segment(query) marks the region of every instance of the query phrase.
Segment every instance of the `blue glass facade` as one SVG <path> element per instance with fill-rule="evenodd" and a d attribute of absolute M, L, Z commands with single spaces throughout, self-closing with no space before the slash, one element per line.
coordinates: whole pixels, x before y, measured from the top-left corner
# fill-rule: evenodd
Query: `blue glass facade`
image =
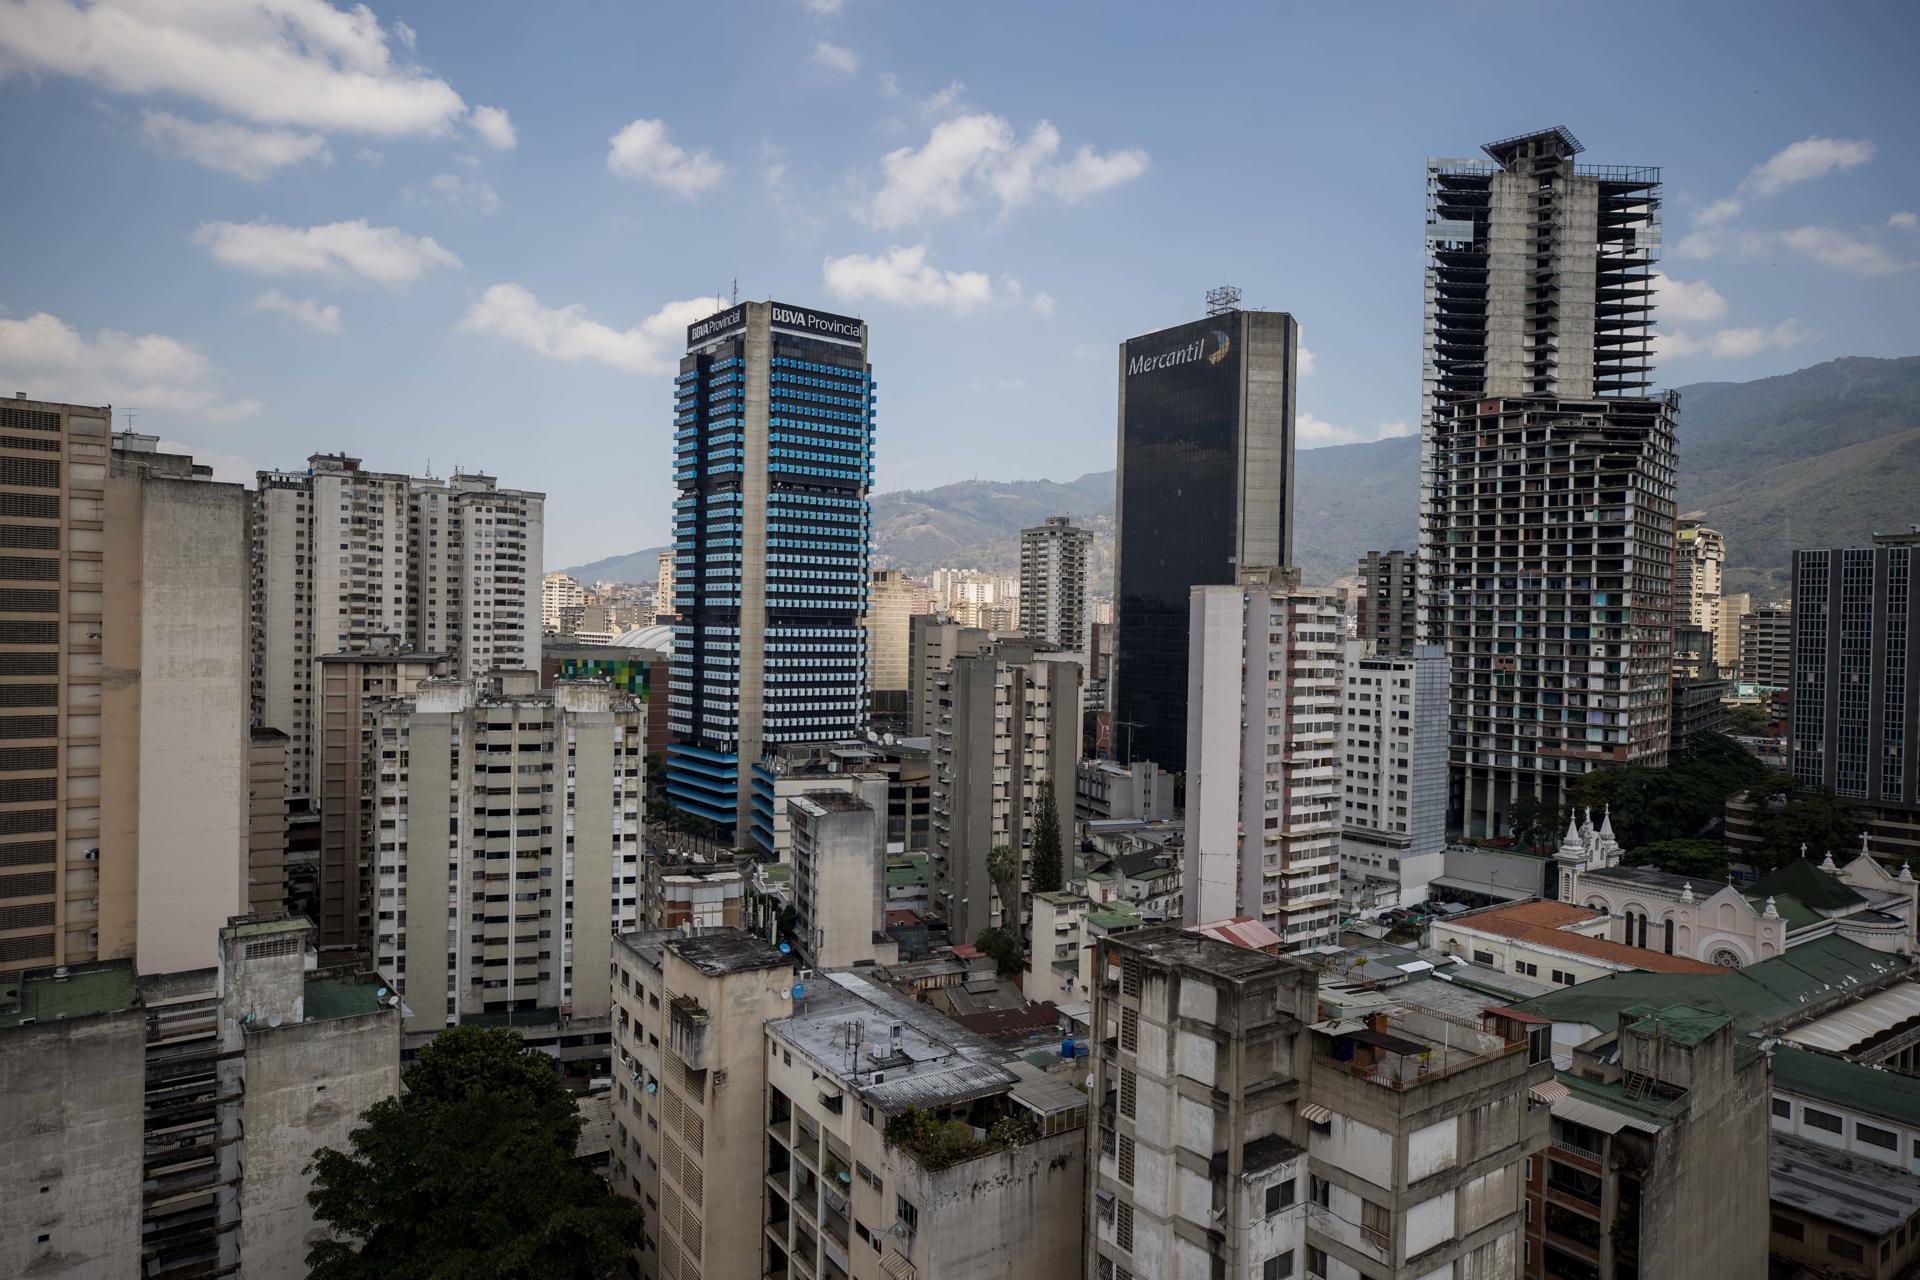
<path fill-rule="evenodd" d="M 675 607 L 678 614 L 668 711 L 671 734 L 667 791 L 675 804 L 732 830 L 747 825 L 752 766 L 761 751 L 776 744 L 852 736 L 862 728 L 867 697 L 865 636 L 860 626 L 869 582 L 875 393 L 861 323 L 770 303 L 750 303 L 690 328 L 690 348 L 675 383 Z"/>

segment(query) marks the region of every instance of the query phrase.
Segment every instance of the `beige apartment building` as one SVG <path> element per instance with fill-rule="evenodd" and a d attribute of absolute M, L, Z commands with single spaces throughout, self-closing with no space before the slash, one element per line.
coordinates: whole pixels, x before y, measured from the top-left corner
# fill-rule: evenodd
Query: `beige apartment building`
<path fill-rule="evenodd" d="M 1030 640 L 1045 643 L 1084 657 L 1090 651 L 1090 565 L 1093 541 L 1092 531 L 1072 525 L 1067 516 L 1048 517 L 1042 525 L 1021 530 L 1018 624 L 1021 633 Z"/>
<path fill-rule="evenodd" d="M 372 944 L 378 965 L 405 993 L 409 1035 L 430 1035 L 474 1015 L 510 1015 L 516 1023 L 569 1024 L 605 1019 L 610 937 L 636 924 L 645 761 L 645 706 L 603 682 L 562 682 L 542 691 L 531 671 L 499 671 L 484 680 L 424 679 L 411 696 L 377 704 L 371 711 L 377 757 Z"/>
<path fill-rule="evenodd" d="M 254 506 L 252 711 L 254 723 L 289 733 L 289 795 L 302 800 L 319 794 L 314 661 L 321 655 L 369 648 L 379 636 L 396 636 L 407 647 L 450 654 L 453 674 L 474 679 L 498 668 L 538 668 L 540 624 L 533 586 L 541 562 L 544 494 L 498 488 L 492 476 L 458 473 L 446 480 L 364 470 L 360 460 L 343 454 L 314 454 L 303 471 L 260 471 Z"/>
<path fill-rule="evenodd" d="M 768 1061 L 763 1027 L 793 1009 L 793 960 L 768 942 L 736 928 L 718 928 L 690 936 L 674 929 L 631 932 L 614 939 L 612 950 L 614 1152 L 610 1167 L 614 1190 L 641 1203 L 646 1217 L 646 1239 L 631 1263 L 643 1280 L 726 1280 L 762 1276 L 763 1239 L 758 1227 L 766 1179 L 763 1099 Z"/>
<path fill-rule="evenodd" d="M 910 625 L 915 612 L 915 588 L 919 585 L 898 569 L 872 571 L 867 611 L 862 620 L 867 642 L 868 681 L 875 714 L 905 717 L 909 715 L 910 677 Z"/>
<path fill-rule="evenodd" d="M 796 908 L 796 935 L 803 961 L 817 968 L 834 968 L 866 963 L 894 963 L 898 958 L 898 946 L 885 935 L 886 789 L 884 778 L 872 777 L 863 783 L 849 778 L 847 787 L 817 791 L 788 800 L 792 836 L 794 904 Z"/>
<path fill-rule="evenodd" d="M 1248 568 L 1237 586 L 1199 586 L 1192 591 L 1187 724 L 1187 813 L 1184 920 L 1188 923 L 1255 915 L 1292 948 L 1334 942 L 1337 919 L 1342 821 L 1342 697 L 1344 674 L 1344 592 L 1300 585 L 1297 569 Z"/>
<path fill-rule="evenodd" d="M 372 709 L 385 700 L 410 697 L 424 680 L 451 676 L 452 655 L 400 649 L 391 636 L 374 636 L 366 649 L 319 655 L 313 665 L 315 778 L 320 840 L 315 920 L 324 946 L 362 946 L 371 929 L 375 754 Z"/>
<path fill-rule="evenodd" d="M 760 1270 L 731 1273 L 803 1280 L 910 1280 L 989 1276 L 1004 1280 L 1057 1280 L 1080 1267 L 1088 1097 L 1064 1078 L 1044 1074 L 922 1004 L 857 972 L 833 972 L 806 979 L 791 1015 L 766 1026 L 763 1189 L 764 1259 Z"/>
<path fill-rule="evenodd" d="M 16 399 L 0 403 L 0 742 L 0 972 L 134 956 L 142 973 L 210 965 L 219 923 L 246 907 L 249 845 L 244 604 L 246 529 L 244 489 L 215 483 L 186 456 L 158 453 L 154 436 L 110 435 L 111 409 Z"/>
<path fill-rule="evenodd" d="M 975 655 L 990 644 L 989 634 L 980 628 L 964 626 L 950 618 L 934 614 L 917 614 L 909 620 L 910 735 L 917 738 L 932 736 L 939 723 L 939 683 L 958 658 Z"/>

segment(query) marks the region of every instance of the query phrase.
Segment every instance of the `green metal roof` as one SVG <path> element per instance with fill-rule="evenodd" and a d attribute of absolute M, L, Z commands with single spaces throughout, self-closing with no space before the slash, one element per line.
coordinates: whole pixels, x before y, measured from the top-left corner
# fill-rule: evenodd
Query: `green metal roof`
<path fill-rule="evenodd" d="M 1665 974 L 1646 972 L 1617 973 L 1518 1003 L 1515 1008 L 1557 1021 L 1608 1027 L 1616 1023 L 1621 1013 L 1635 1006 L 1688 1005 L 1701 1012 L 1729 1016 L 1742 1033 L 1773 1023 L 1850 985 L 1874 981 L 1907 967 L 1902 959 L 1837 936 L 1827 936 L 1791 949 L 1786 955 L 1725 974 Z"/>
<path fill-rule="evenodd" d="M 923 866 L 911 866 L 909 867 L 889 867 L 886 873 L 886 884 L 890 887 L 906 887 L 916 885 L 923 885 L 927 883 L 927 873 Z"/>
<path fill-rule="evenodd" d="M 1685 1005 L 1672 1005 L 1661 1007 L 1640 1004 L 1621 1011 L 1631 1019 L 1634 1026 L 1650 1021 L 1654 1022 L 1663 1038 L 1677 1044 L 1688 1046 L 1696 1045 L 1730 1023 L 1729 1017 Z"/>
<path fill-rule="evenodd" d="M 382 984 L 375 982 L 355 982 L 338 978 L 310 978 L 305 985 L 305 1018 L 310 1021 L 374 1013 L 380 1006 L 376 994 Z"/>
<path fill-rule="evenodd" d="M 1759 897 L 1789 895 L 1816 911 L 1843 910 L 1859 906 L 1866 900 L 1861 894 L 1806 858 L 1801 857 L 1770 874 L 1744 890 L 1747 895 Z"/>
<path fill-rule="evenodd" d="M 1650 1095 L 1642 1097 L 1633 1095 L 1620 1083 L 1601 1083 L 1567 1072 L 1556 1072 L 1556 1079 L 1576 1096 L 1622 1114 L 1637 1117 L 1660 1126 L 1667 1124 L 1684 1105 L 1683 1100 L 1665 1099 Z"/>
<path fill-rule="evenodd" d="M 1103 904 L 1101 909 L 1087 913 L 1086 919 L 1101 928 L 1111 930 L 1134 927 L 1144 923 L 1144 917 L 1138 912 L 1113 903 Z"/>
<path fill-rule="evenodd" d="M 1874 1068 L 1817 1052 L 1793 1048 L 1781 1044 L 1773 1054 L 1774 1088 L 1816 1098 L 1915 1127 L 1920 1127 L 1920 1079 Z"/>
<path fill-rule="evenodd" d="M 1782 893 L 1774 896 L 1775 910 L 1786 921 L 1789 934 L 1805 928 L 1825 923 L 1828 918 L 1804 904 L 1800 899 L 1790 894 Z M 1764 911 L 1764 905 L 1768 895 L 1748 893 L 1747 897 L 1757 911 Z"/>
<path fill-rule="evenodd" d="M 56 977 L 51 970 L 41 971 L 0 985 L 0 1027 L 15 1027 L 27 1021 L 45 1022 L 102 1015 L 132 1008 L 139 1003 L 131 964 L 122 960 L 72 966 L 65 977 Z"/>
<path fill-rule="evenodd" d="M 237 938 L 309 930 L 315 926 L 303 917 L 281 917 L 273 919 L 249 921 L 239 924 L 224 926 L 221 932 L 225 935 Z"/>
<path fill-rule="evenodd" d="M 1033 897 L 1039 900 L 1043 900 L 1055 905 L 1070 905 L 1089 902 L 1085 897 L 1068 890 L 1036 892 Z"/>

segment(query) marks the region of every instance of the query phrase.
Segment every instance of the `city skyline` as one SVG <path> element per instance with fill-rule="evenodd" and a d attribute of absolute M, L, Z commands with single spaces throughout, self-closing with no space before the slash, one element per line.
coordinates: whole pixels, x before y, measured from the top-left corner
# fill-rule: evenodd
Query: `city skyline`
<path fill-rule="evenodd" d="M 1508 55 L 1528 36 L 1491 11 L 1376 28 L 1344 15 L 1225 16 L 1178 31 L 1068 11 L 1021 15 L 1022 42 L 998 40 L 991 20 L 931 42 L 915 16 L 853 3 L 775 6 L 751 33 L 726 33 L 738 70 L 714 82 L 674 50 L 719 45 L 724 16 L 687 12 L 565 25 L 503 11 L 462 27 L 383 11 L 357 25 L 310 5 L 304 43 L 179 10 L 177 40 L 76 52 L 77 10 L 46 0 L 0 35 L 0 98 L 19 125 L 0 146 L 23 185 L 93 167 L 107 175 L 92 202 L 15 203 L 11 229 L 39 247 L 0 297 L 0 374 L 35 398 L 101 403 L 239 478 L 325 448 L 358 453 L 383 470 L 485 470 L 552 494 L 551 566 L 664 541 L 673 484 L 661 454 L 675 334 L 729 295 L 799 297 L 880 323 L 894 428 L 877 459 L 877 492 L 969 478 L 1068 478 L 1110 462 L 1113 354 L 1121 337 L 1178 323 L 1221 280 L 1302 321 L 1301 447 L 1413 430 L 1418 416 L 1417 221 L 1408 211 L 1427 156 L 1562 122 L 1599 155 L 1665 170 L 1664 353 L 1655 385 L 1764 376 L 1843 354 L 1898 355 L 1920 312 L 1904 277 L 1920 254 L 1911 125 L 1889 90 L 1916 18 L 1891 6 L 1840 32 L 1816 15 L 1689 9 L 1608 81 L 1612 100 L 1518 108 L 1494 78 L 1437 101 L 1390 71 L 1416 58 Z M 492 50 L 549 60 L 563 43 L 581 70 L 558 92 L 509 74 Z M 1161 93 L 1143 100 L 1099 70 L 1147 58 L 1162 66 Z M 241 68 L 278 67 L 312 94 L 206 71 L 216 53 Z M 1568 14 L 1560 29 L 1569 47 L 1611 38 L 1596 15 Z M 365 74 L 369 93 L 341 107 L 321 91 Z M 1364 49 L 1368 60 L 1299 57 L 1297 49 Z M 1055 55 L 1093 29 L 1081 66 Z M 1279 65 L 1287 106 L 1261 89 Z"/>

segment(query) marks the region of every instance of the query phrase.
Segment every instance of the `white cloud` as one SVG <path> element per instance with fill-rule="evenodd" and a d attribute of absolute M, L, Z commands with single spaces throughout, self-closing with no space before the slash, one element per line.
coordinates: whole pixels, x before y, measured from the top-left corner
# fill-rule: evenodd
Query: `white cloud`
<path fill-rule="evenodd" d="M 1675 246 L 1674 256 L 1681 258 L 1692 258 L 1705 259 L 1717 256 L 1725 246 L 1722 238 L 1717 232 L 1694 232 L 1683 237 Z"/>
<path fill-rule="evenodd" d="M 375 149 L 362 147 L 356 150 L 353 159 L 369 168 L 378 168 L 384 166 L 386 159 L 385 154 Z"/>
<path fill-rule="evenodd" d="M 945 86 L 918 104 L 921 111 L 929 115 L 940 115 L 956 107 L 961 103 L 966 87 L 962 82 L 956 79 L 951 81 Z"/>
<path fill-rule="evenodd" d="M 803 6 L 808 12 L 817 16 L 832 16 L 838 14 L 842 9 L 844 0 L 801 0 Z"/>
<path fill-rule="evenodd" d="M 1413 434 L 1405 421 L 1392 421 L 1380 423 L 1372 431 L 1333 424 L 1303 410 L 1296 417 L 1296 443 L 1298 448 L 1312 448 L 1333 445 L 1367 442 Z"/>
<path fill-rule="evenodd" d="M 1654 340 L 1656 358 L 1704 355 L 1719 358 L 1746 358 L 1767 349 L 1792 347 L 1804 340 L 1807 334 L 1796 321 L 1789 319 L 1771 327 L 1727 328 L 1699 336 L 1678 332 L 1657 333 Z"/>
<path fill-rule="evenodd" d="M 926 245 L 896 246 L 877 256 L 853 254 L 824 260 L 823 271 L 827 291 L 844 302 L 879 301 L 909 308 L 932 307 L 960 316 L 994 300 L 991 277 L 978 271 L 945 271 L 928 264 Z"/>
<path fill-rule="evenodd" d="M 669 140 L 667 124 L 658 119 L 638 119 L 611 137 L 607 166 L 616 175 L 644 180 L 682 197 L 691 197 L 718 184 L 724 175 L 725 167 L 704 151 L 690 153 Z"/>
<path fill-rule="evenodd" d="M 1863 165 L 1871 160 L 1875 152 L 1874 144 L 1864 139 L 1835 139 L 1815 136 L 1789 145 L 1752 170 L 1741 187 L 1763 195 L 1776 193 L 1785 187 Z"/>
<path fill-rule="evenodd" d="M 460 267 L 460 259 L 429 237 L 417 237 L 391 227 L 374 227 L 361 219 L 303 228 L 259 222 L 241 224 L 225 222 L 203 224 L 194 235 L 195 242 L 206 247 L 215 259 L 237 268 L 261 274 L 324 273 L 357 275 L 380 284 L 395 286 L 409 284 L 433 267 Z"/>
<path fill-rule="evenodd" d="M 76 76 L 125 94 L 176 93 L 257 123 L 390 136 L 444 134 L 465 112 L 465 102 L 451 86 L 404 58 L 396 60 L 378 18 L 363 3 L 345 11 L 321 0 L 271 0 L 246 6 L 223 0 L 15 0 L 0 23 L 0 61 L 14 69 Z M 410 31 L 395 27 L 396 42 L 410 52 Z"/>
<path fill-rule="evenodd" d="M 1317 371 L 1317 360 L 1315 354 L 1304 346 L 1298 346 L 1297 351 L 1296 365 L 1299 376 L 1311 376 Z"/>
<path fill-rule="evenodd" d="M 1899 273 L 1920 264 L 1898 259 L 1880 246 L 1834 229 L 1807 226 L 1777 233 L 1778 240 L 1787 247 L 1826 266 L 1855 275 L 1869 277 Z"/>
<path fill-rule="evenodd" d="M 878 85 L 881 96 L 888 98 L 894 98 L 900 96 L 900 91 L 896 74 L 890 71 L 880 73 L 878 77 Z"/>
<path fill-rule="evenodd" d="M 424 193 L 408 190 L 409 197 L 419 202 L 438 201 L 454 207 L 485 214 L 495 212 L 501 203 L 496 189 L 490 184 L 480 180 L 465 178 L 450 172 L 444 172 L 436 175 L 428 181 Z"/>
<path fill-rule="evenodd" d="M 341 332 L 341 314 L 338 306 L 332 304 L 322 305 L 310 300 L 291 298 L 277 289 L 270 289 L 257 296 L 249 309 L 258 312 L 274 312 L 285 316 L 312 332 L 323 334 L 337 334 Z"/>
<path fill-rule="evenodd" d="M 473 110 L 468 122 L 474 131 L 487 143 L 497 149 L 510 150 L 517 146 L 517 135 L 506 109 L 489 106 L 477 106 Z"/>
<path fill-rule="evenodd" d="M 1037 192 L 1047 192 L 1069 205 L 1138 177 L 1149 164 L 1145 151 L 1134 149 L 1101 154 L 1084 145 L 1066 162 L 1055 161 L 1062 141 L 1058 132 L 1047 120 L 1037 124 L 1024 141 L 1018 140 L 1010 124 L 1000 116 L 977 113 L 946 119 L 934 126 L 922 148 L 901 147 L 881 158 L 885 184 L 857 213 L 872 226 L 883 230 L 955 216 L 968 206 L 980 188 L 997 199 L 1002 217 L 1031 201 Z"/>
<path fill-rule="evenodd" d="M 1653 278 L 1653 290 L 1657 316 L 1683 324 L 1712 322 L 1723 317 L 1728 310 L 1725 298 L 1706 281 L 1688 282 L 1676 279 L 1663 272 L 1655 271 Z"/>
<path fill-rule="evenodd" d="M 1735 198 L 1729 197 L 1713 201 L 1701 208 L 1695 215 L 1695 221 L 1702 226 L 1712 226 L 1719 225 L 1737 216 L 1742 210 L 1742 202 Z"/>
<path fill-rule="evenodd" d="M 686 326 L 728 306 L 725 298 L 707 297 L 671 302 L 630 328 L 619 330 L 588 317 L 580 303 L 558 308 L 543 307 L 533 293 L 515 282 L 491 286 L 469 309 L 457 327 L 464 332 L 487 334 L 549 358 L 571 363 L 591 361 L 631 373 L 660 373 L 675 367 Z"/>
<path fill-rule="evenodd" d="M 212 421 L 233 421 L 259 412 L 258 400 L 225 400 L 213 385 L 213 368 L 208 359 L 190 344 L 159 334 L 132 335 L 103 328 L 90 339 L 52 314 L 40 312 L 19 320 L 0 316 L 0 386 L 26 392 L 32 398 L 87 404 L 115 404 L 159 412 L 192 413 Z"/>
<path fill-rule="evenodd" d="M 310 160 L 331 164 L 332 155 L 322 135 L 285 129 L 255 130 L 226 121 L 196 122 L 162 111 L 144 111 L 142 133 L 150 143 L 213 170 L 228 173 L 248 181 L 261 182 L 284 167 Z"/>
<path fill-rule="evenodd" d="M 1032 310 L 1044 317 L 1052 317 L 1056 306 L 1056 301 L 1050 293 L 1043 291 L 1036 293 L 1029 298 L 1027 304 Z"/>
<path fill-rule="evenodd" d="M 1899 211 L 1890 215 L 1887 221 L 1887 226 L 1911 230 L 1920 228 L 1920 214 L 1910 211 Z"/>
<path fill-rule="evenodd" d="M 812 57 L 814 61 L 825 67 L 838 73 L 851 75 L 857 71 L 859 62 L 857 54 L 852 50 L 824 40 L 817 40 L 814 45 Z"/>

